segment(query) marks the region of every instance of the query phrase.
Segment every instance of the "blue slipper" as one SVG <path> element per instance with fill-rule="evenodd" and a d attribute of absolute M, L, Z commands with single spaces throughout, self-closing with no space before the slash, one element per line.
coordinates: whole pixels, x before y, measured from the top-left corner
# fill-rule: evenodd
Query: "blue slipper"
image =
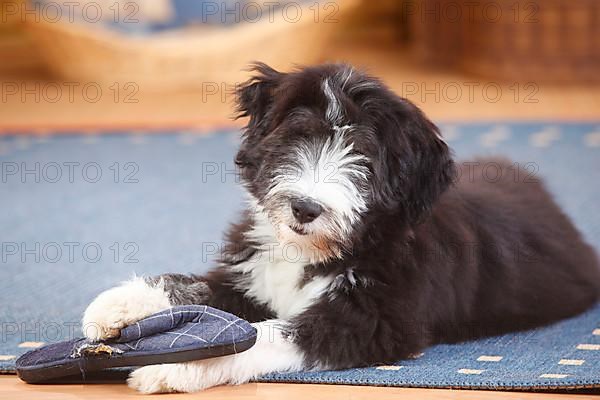
<path fill-rule="evenodd" d="M 86 339 L 76 339 L 47 345 L 22 355 L 16 362 L 17 375 L 23 380 L 29 383 L 39 383 L 66 376 L 80 375 L 82 379 L 86 380 L 86 373 L 110 368 L 181 362 L 204 359 L 238 353 L 248 349 L 254 345 L 257 334 L 256 329 L 246 321 L 226 312 L 202 305 L 177 306 L 150 316 L 122 329 L 120 337 L 104 342 L 92 342 Z"/>

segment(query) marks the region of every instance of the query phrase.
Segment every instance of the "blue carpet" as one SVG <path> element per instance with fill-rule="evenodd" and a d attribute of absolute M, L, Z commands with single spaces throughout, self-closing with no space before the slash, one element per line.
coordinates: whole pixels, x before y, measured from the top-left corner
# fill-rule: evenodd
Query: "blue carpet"
<path fill-rule="evenodd" d="M 96 294 L 135 274 L 151 275 L 167 272 L 200 272 L 207 269 L 222 243 L 221 233 L 242 207 L 242 193 L 233 174 L 232 158 L 238 143 L 237 132 L 224 131 L 205 136 L 185 132 L 145 135 L 141 132 L 95 136 L 55 135 L 45 138 L 30 136 L 0 136 L 0 245 L 0 371 L 14 372 L 14 358 L 43 342 L 53 342 L 78 336 L 81 313 Z M 579 387 L 600 387 L 600 311 L 599 307 L 584 315 L 544 329 L 451 346 L 447 345 L 430 348 L 419 358 L 387 366 L 331 372 L 271 375 L 265 381 L 317 382 L 399 386 L 540 389 Z M 458 159 L 474 155 L 499 154 L 506 155 L 546 180 L 550 189 L 589 241 L 600 249 L 600 215 L 597 204 L 600 193 L 600 125 L 596 124 L 466 124 L 441 126 Z"/>

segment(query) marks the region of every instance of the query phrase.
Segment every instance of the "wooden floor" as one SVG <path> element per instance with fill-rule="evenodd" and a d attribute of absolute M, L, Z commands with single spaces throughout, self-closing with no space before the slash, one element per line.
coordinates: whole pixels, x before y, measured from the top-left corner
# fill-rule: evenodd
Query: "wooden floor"
<path fill-rule="evenodd" d="M 456 390 L 420 389 L 402 388 L 386 388 L 338 385 L 284 384 L 251 383 L 235 387 L 216 387 L 201 393 L 160 395 L 160 400 L 175 399 L 180 400 L 193 399 L 222 400 L 239 399 L 306 400 L 354 400 L 375 398 L 379 400 L 425 399 L 498 400 L 561 399 L 577 399 L 598 398 L 598 396 L 582 394 L 538 394 L 534 393 Z M 21 382 L 15 377 L 0 376 L 0 399 L 13 400 L 25 399 L 30 400 L 120 399 L 139 398 L 143 396 L 131 390 L 125 384 L 81 385 L 28 385 Z"/>

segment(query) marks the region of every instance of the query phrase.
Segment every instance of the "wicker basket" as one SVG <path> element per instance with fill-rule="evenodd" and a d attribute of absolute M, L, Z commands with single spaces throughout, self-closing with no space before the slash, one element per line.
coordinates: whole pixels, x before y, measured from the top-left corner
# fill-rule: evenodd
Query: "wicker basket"
<path fill-rule="evenodd" d="M 208 82 L 232 84 L 245 79 L 247 73 L 243 70 L 252 61 L 259 60 L 278 68 L 288 68 L 296 64 L 309 63 L 319 60 L 324 45 L 336 25 L 323 18 L 316 19 L 313 10 L 309 9 L 314 3 L 303 3 L 303 12 L 297 22 L 286 21 L 281 13 L 274 13 L 272 21 L 267 20 L 256 23 L 240 23 L 233 27 L 196 30 L 158 34 L 146 37 L 132 37 L 97 26 L 74 23 L 33 22 L 26 24 L 48 66 L 61 77 L 68 80 L 95 82 L 107 84 L 133 82 L 145 89 L 169 89 L 198 88 Z M 339 6 L 338 20 L 342 12 L 355 6 L 360 0 L 344 0 Z"/>
<path fill-rule="evenodd" d="M 464 0 L 423 0 L 417 3 L 431 11 L 435 6 L 442 10 L 450 3 L 459 4 L 462 9 L 463 18 L 457 21 L 443 16 L 438 21 L 420 16 L 411 18 L 412 29 L 415 39 L 417 54 L 423 61 L 455 66 L 465 71 L 499 79 L 572 82 L 600 82 L 600 2 L 592 0 L 483 0 L 476 2 Z M 468 12 L 472 12 L 473 18 L 467 18 Z"/>
<path fill-rule="evenodd" d="M 0 18 L 2 21 L 0 24 L 0 61 L 0 72 L 4 77 L 13 75 L 24 76 L 42 73 L 43 67 L 42 61 L 37 53 L 33 51 L 34 47 L 30 39 L 23 32 L 20 20 L 16 14 L 11 14 L 7 12 L 10 6 L 14 7 L 21 4 L 12 0 L 0 0 Z"/>

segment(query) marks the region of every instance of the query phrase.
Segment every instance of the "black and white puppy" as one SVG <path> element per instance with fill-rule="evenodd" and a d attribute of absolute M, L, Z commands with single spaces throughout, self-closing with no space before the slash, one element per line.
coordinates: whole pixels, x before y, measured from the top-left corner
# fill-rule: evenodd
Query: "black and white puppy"
<path fill-rule="evenodd" d="M 254 322 L 260 333 L 256 346 L 243 353 L 204 361 L 143 367 L 132 372 L 129 385 L 143 392 L 195 391 L 221 384 L 238 384 L 269 372 L 311 369 L 335 369 L 389 363 L 409 356 L 434 343 L 453 342 L 539 326 L 580 313 L 598 300 L 600 291 L 600 271 L 595 251 L 588 246 L 539 181 L 528 179 L 528 173 L 504 160 L 481 160 L 456 166 L 436 126 L 412 103 L 393 94 L 382 82 L 346 65 L 330 64 L 283 73 L 257 63 L 254 78 L 238 90 L 239 114 L 250 117 L 236 161 L 250 197 L 249 208 L 226 236 L 228 245 L 216 268 L 204 276 L 169 274 L 153 278 L 138 278 L 100 294 L 87 308 L 83 320 L 86 335 L 95 340 L 115 336 L 123 326 L 176 304 L 209 304 Z M 490 163 L 501 169 L 491 178 L 484 173 Z"/>

